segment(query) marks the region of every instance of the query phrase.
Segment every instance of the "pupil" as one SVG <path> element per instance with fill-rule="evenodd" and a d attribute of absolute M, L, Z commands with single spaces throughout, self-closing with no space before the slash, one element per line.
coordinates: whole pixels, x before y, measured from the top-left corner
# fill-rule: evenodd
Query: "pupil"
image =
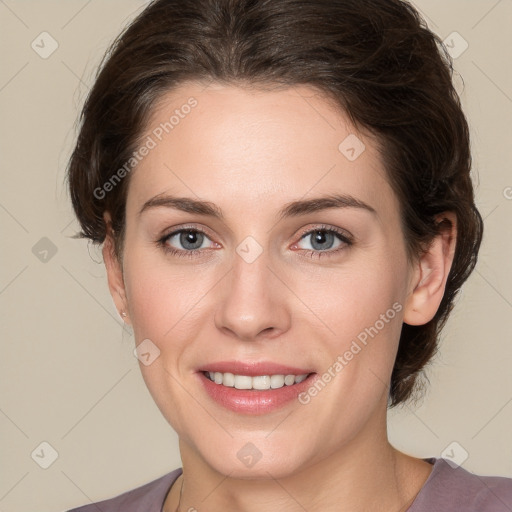
<path fill-rule="evenodd" d="M 317 232 L 316 235 L 317 241 L 320 242 L 325 238 L 324 234 L 321 232 Z"/>

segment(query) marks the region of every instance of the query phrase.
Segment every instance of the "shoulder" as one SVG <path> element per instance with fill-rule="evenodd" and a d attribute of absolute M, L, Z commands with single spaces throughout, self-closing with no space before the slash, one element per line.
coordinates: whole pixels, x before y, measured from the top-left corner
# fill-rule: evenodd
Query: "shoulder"
<path fill-rule="evenodd" d="M 103 512 L 133 512 L 143 510 L 146 512 L 160 512 L 166 496 L 171 486 L 182 473 L 182 468 L 177 469 L 139 487 L 125 492 L 115 497 L 109 499 L 75 508 L 66 512 L 96 512 L 100 510 Z"/>
<path fill-rule="evenodd" d="M 499 512 L 512 510 L 512 478 L 496 476 L 484 476 L 475 474 L 442 458 L 433 458 L 429 459 L 434 466 L 430 475 L 411 506 L 408 512 L 429 512 L 433 510 L 437 512 L 461 510 L 465 512 Z"/>

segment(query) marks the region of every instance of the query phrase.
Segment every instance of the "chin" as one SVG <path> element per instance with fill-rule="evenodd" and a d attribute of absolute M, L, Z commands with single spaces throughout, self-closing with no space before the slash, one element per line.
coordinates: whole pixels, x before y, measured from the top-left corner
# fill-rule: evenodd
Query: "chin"
<path fill-rule="evenodd" d="M 219 443 L 213 452 L 210 446 L 203 450 L 199 446 L 199 451 L 204 461 L 216 471 L 231 478 L 254 480 L 267 480 L 271 478 L 285 478 L 293 475 L 303 470 L 307 461 L 311 462 L 307 454 L 298 451 L 294 442 L 291 446 L 273 444 L 263 437 L 261 439 L 253 438 L 255 442 L 244 440 L 231 439 L 228 446 Z"/>

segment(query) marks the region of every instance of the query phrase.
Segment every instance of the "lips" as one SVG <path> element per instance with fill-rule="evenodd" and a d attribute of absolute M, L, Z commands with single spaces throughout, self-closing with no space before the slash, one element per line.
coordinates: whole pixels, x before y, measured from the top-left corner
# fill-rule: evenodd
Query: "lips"
<path fill-rule="evenodd" d="M 198 383 L 212 401 L 224 408 L 239 414 L 258 415 L 267 414 L 286 406 L 302 407 L 297 399 L 299 394 L 303 392 L 316 381 L 317 374 L 309 368 L 305 367 L 301 368 L 270 362 L 253 362 L 223 361 L 206 365 L 199 368 L 196 373 L 198 379 Z M 239 389 L 214 382 L 208 377 L 209 373 L 214 374 L 218 373 L 245 376 L 244 380 L 252 377 L 285 375 L 290 376 L 303 376 L 304 380 L 273 389 L 258 390 L 254 389 Z"/>
<path fill-rule="evenodd" d="M 301 368 L 266 361 L 260 362 L 221 361 L 204 365 L 197 369 L 198 372 L 210 372 L 231 373 L 239 375 L 254 376 L 288 374 L 298 375 L 314 373 L 313 369 L 305 367 Z"/>

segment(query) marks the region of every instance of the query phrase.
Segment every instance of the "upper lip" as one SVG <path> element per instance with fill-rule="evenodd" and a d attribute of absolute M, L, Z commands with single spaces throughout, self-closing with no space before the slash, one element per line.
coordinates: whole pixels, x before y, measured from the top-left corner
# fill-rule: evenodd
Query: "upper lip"
<path fill-rule="evenodd" d="M 226 373 L 232 373 L 238 375 L 252 376 L 275 375 L 302 375 L 312 373 L 314 372 L 310 369 L 298 368 L 267 361 L 253 362 L 231 361 L 220 361 L 203 365 L 197 370 L 200 372 L 204 371 Z"/>

